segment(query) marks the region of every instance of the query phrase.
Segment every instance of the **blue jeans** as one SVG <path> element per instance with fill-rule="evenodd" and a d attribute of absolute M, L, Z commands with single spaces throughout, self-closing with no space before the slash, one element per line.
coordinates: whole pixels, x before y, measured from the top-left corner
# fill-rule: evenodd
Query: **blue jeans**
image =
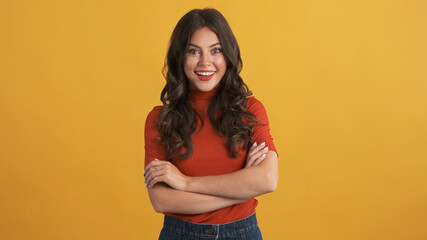
<path fill-rule="evenodd" d="M 159 236 L 159 240 L 191 240 L 202 239 L 241 240 L 245 239 L 252 240 L 262 240 L 262 236 L 257 223 L 256 215 L 255 213 L 248 217 L 234 222 L 222 224 L 199 224 L 190 222 L 173 217 L 165 216 L 164 225 Z"/>

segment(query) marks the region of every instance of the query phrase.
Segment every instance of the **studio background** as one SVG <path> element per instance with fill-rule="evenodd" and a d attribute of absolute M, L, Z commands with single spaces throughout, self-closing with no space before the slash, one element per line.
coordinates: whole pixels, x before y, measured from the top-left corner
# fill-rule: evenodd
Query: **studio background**
<path fill-rule="evenodd" d="M 244 65 L 242 76 L 254 94 L 266 107 L 279 156 L 280 178 L 277 191 L 258 198 L 260 203 L 257 209 L 260 227 L 265 239 L 325 239 L 368 240 L 427 239 L 427 123 L 427 37 L 426 2 L 421 0 L 297 1 L 189 1 L 85 0 L 63 1 L 1 0 L 0 9 L 0 240 L 20 239 L 156 239 L 161 228 L 163 216 L 152 209 L 143 182 L 144 143 L 143 136 L 145 117 L 154 106 L 160 104 L 159 98 L 164 82 L 161 71 L 170 35 L 179 18 L 193 8 L 214 7 L 221 11 L 230 23 L 240 45 Z"/>

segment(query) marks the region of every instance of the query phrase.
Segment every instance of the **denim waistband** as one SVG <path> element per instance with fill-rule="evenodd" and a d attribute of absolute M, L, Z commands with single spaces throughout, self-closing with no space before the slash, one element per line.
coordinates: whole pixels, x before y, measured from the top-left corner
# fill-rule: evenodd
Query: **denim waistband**
<path fill-rule="evenodd" d="M 246 218 L 232 222 L 223 224 L 202 224 L 189 222 L 181 219 L 169 216 L 165 216 L 164 221 L 164 228 L 170 231 L 198 238 L 224 239 L 231 238 L 237 235 L 243 234 L 252 230 L 258 226 L 255 212 L 252 215 Z"/>

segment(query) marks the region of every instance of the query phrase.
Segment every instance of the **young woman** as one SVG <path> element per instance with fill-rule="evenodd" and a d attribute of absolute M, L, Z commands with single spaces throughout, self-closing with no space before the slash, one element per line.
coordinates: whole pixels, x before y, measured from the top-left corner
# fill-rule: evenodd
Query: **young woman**
<path fill-rule="evenodd" d="M 164 225 L 159 239 L 262 239 L 261 233 L 257 225 L 255 210 L 258 202 L 254 197 L 275 191 L 278 180 L 278 164 L 276 150 L 271 137 L 266 112 L 262 104 L 254 98 L 239 74 L 242 67 L 239 46 L 225 18 L 216 9 L 196 9 L 189 12 L 180 19 L 172 34 L 164 68 L 166 84 L 161 94 L 162 106 L 155 107 L 147 116 L 145 130 L 145 182 L 154 210 L 165 214 Z"/>

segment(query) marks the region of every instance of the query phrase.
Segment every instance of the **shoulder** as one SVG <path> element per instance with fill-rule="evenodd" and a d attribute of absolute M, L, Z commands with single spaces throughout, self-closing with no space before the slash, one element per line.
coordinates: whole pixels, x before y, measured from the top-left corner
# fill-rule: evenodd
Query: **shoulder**
<path fill-rule="evenodd" d="M 247 98 L 246 108 L 247 110 L 254 109 L 264 108 L 263 104 L 257 99 L 253 96 Z"/>
<path fill-rule="evenodd" d="M 163 106 L 155 106 L 148 114 L 146 120 L 146 122 L 150 122 L 155 121 L 153 122 L 157 121 L 157 119 L 160 113 L 163 108 Z"/>

